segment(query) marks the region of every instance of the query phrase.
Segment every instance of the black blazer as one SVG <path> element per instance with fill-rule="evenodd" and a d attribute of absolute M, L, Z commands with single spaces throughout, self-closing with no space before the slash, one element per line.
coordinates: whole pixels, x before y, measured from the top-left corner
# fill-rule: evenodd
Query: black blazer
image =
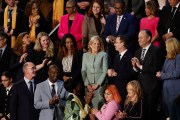
<path fill-rule="evenodd" d="M 130 103 L 124 106 L 124 110 L 127 114 L 127 118 L 124 119 L 126 120 L 145 120 L 143 119 L 144 115 L 144 110 L 145 112 L 144 107 L 144 101 L 142 97 L 139 101 L 138 99 L 138 102 L 133 105 Z"/>
<path fill-rule="evenodd" d="M 12 52 L 10 48 L 7 46 L 4 51 L 2 56 L 0 60 L 0 75 L 5 71 L 9 70 L 10 66 L 10 59 L 11 61 L 10 57 L 12 56 Z"/>
<path fill-rule="evenodd" d="M 138 81 L 139 79 L 141 83 L 145 94 L 147 93 L 151 93 L 157 90 L 158 89 L 160 89 L 159 85 L 160 83 L 158 82 L 160 82 L 159 78 L 156 77 L 156 72 L 161 70 L 162 66 L 163 63 L 162 58 L 160 54 L 160 52 L 158 48 L 152 45 L 151 45 L 148 50 L 145 56 L 143 63 L 141 63 L 143 66 L 141 71 L 139 68 L 138 73 Z M 141 51 L 142 53 L 142 48 L 138 49 L 135 53 L 135 57 L 137 57 L 140 61 Z"/>
<path fill-rule="evenodd" d="M 118 53 L 118 55 L 116 55 L 113 65 L 113 69 L 116 71 L 117 75 L 117 76 L 114 77 L 113 82 L 117 87 L 121 96 L 121 97 L 123 101 L 125 100 L 127 95 L 126 86 L 129 81 L 133 79 L 132 72 L 131 73 L 132 67 L 131 58 L 133 57 L 131 53 L 128 51 L 127 50 L 123 56 L 122 57 L 120 61 L 120 57 Z"/>
<path fill-rule="evenodd" d="M 172 20 L 170 22 L 171 17 L 170 19 L 171 14 L 170 16 L 172 8 L 171 6 L 167 6 L 163 7 L 162 11 L 161 12 L 159 22 L 157 28 L 157 30 L 160 36 L 162 36 L 167 33 L 169 27 L 171 29 L 169 30 L 173 33 L 174 37 L 176 37 L 180 42 L 180 33 L 179 35 L 180 27 L 180 4 L 179 7 L 178 7 Z"/>
<path fill-rule="evenodd" d="M 11 90 L 10 89 L 8 96 L 6 93 L 6 88 L 2 88 L 0 92 L 0 114 L 3 114 L 1 115 L 3 116 L 0 115 L 0 119 L 4 117 L 7 119 L 5 120 L 10 120 L 10 115 L 9 106 L 9 102 L 11 94 Z"/>
<path fill-rule="evenodd" d="M 60 61 L 56 60 L 58 61 L 56 63 L 60 71 L 59 74 L 60 72 L 59 76 L 59 79 L 62 80 L 63 80 L 63 76 L 65 75 L 69 77 L 76 77 L 80 79 L 81 81 L 82 79 L 81 73 L 82 61 L 82 54 L 84 54 L 80 51 L 78 51 L 74 56 L 73 54 L 73 58 L 71 72 L 69 73 L 64 72 L 63 69 L 62 60 Z"/>
<path fill-rule="evenodd" d="M 37 120 L 38 118 L 38 113 L 36 109 L 34 107 L 34 97 L 30 92 L 26 83 L 24 79 L 20 80 L 22 81 L 19 81 L 13 85 L 12 90 L 12 92 L 10 102 L 10 108 L 11 120 Z"/>

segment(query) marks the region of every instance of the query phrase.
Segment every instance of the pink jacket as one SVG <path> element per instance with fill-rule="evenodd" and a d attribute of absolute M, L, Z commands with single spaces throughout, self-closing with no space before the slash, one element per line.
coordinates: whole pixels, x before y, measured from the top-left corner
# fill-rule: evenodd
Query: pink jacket
<path fill-rule="evenodd" d="M 105 104 L 101 107 L 101 109 L 96 115 L 96 116 L 98 119 L 99 120 L 119 120 L 116 116 L 115 118 L 115 113 L 118 112 L 118 103 L 114 100 L 110 101 L 109 103 Z"/>
<path fill-rule="evenodd" d="M 58 32 L 58 36 L 61 40 L 63 36 L 63 35 L 68 33 L 72 33 L 70 34 L 74 35 L 75 39 L 76 39 L 77 45 L 78 48 L 82 48 L 82 28 L 84 17 L 84 16 L 78 13 L 76 13 L 76 14 L 71 27 L 69 32 L 68 29 L 68 25 L 69 15 L 67 14 L 62 16 L 60 22 L 60 26 Z"/>

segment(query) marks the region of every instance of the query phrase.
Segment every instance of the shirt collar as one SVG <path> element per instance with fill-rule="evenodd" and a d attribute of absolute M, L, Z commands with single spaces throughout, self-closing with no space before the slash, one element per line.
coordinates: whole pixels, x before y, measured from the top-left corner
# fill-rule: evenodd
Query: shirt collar
<path fill-rule="evenodd" d="M 126 48 L 123 52 L 119 53 L 121 55 L 121 59 L 125 53 L 126 53 L 127 49 Z"/>
<path fill-rule="evenodd" d="M 141 49 L 146 49 L 146 52 L 148 50 L 151 45 L 151 42 L 149 45 L 144 48 Z"/>
<path fill-rule="evenodd" d="M 25 76 L 24 79 L 27 85 L 28 83 L 29 85 L 29 81 L 33 81 L 31 82 L 34 83 L 34 79 L 30 80 L 28 80 Z"/>
<path fill-rule="evenodd" d="M 180 4 L 180 2 L 174 7 L 178 8 Z"/>
<path fill-rule="evenodd" d="M 57 82 L 53 83 L 50 81 L 48 78 L 48 82 L 51 87 L 52 85 L 53 84 L 56 86 L 57 86 Z"/>

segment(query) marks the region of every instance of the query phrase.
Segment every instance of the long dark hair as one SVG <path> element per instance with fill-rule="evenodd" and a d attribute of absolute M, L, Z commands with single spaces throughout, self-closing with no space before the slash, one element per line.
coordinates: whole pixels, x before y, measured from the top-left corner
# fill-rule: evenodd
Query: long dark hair
<path fill-rule="evenodd" d="M 94 0 L 91 4 L 89 10 L 88 9 L 88 14 L 86 14 L 90 17 L 94 17 L 92 10 L 94 3 L 98 3 L 100 5 L 101 9 L 99 15 L 98 13 L 98 18 L 101 18 L 103 13 L 102 10 L 103 12 L 104 5 L 102 1 L 100 0 Z"/>
<path fill-rule="evenodd" d="M 73 44 L 72 46 L 73 46 L 72 52 L 73 56 L 77 51 L 77 44 L 74 36 L 73 35 L 68 33 L 69 34 L 65 34 L 62 38 L 62 40 L 59 46 L 58 56 L 58 60 L 62 61 L 60 60 L 64 59 L 62 58 L 68 55 L 68 50 L 66 46 L 66 39 L 69 38 L 72 40 Z"/>

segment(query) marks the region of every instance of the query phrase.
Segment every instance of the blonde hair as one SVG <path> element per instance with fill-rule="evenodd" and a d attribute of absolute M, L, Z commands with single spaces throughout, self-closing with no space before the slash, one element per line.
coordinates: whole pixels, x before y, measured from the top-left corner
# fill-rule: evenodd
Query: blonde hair
<path fill-rule="evenodd" d="M 92 36 L 88 44 L 88 51 L 91 52 L 92 52 L 92 50 L 90 46 L 91 45 L 92 45 L 94 41 L 98 40 L 100 43 L 100 50 L 97 52 L 104 51 L 104 46 L 102 41 L 100 37 L 98 36 Z"/>
<path fill-rule="evenodd" d="M 169 59 L 175 59 L 175 58 L 177 54 L 180 54 L 180 42 L 175 38 L 171 38 L 167 39 L 165 43 L 166 43 L 166 49 L 167 53 L 166 58 Z"/>
<path fill-rule="evenodd" d="M 34 50 L 38 52 L 40 52 L 42 50 L 42 46 L 40 42 L 40 41 L 43 36 L 47 36 L 49 40 L 49 45 L 46 51 L 46 56 L 44 57 L 53 57 L 54 55 L 54 45 L 50 38 L 48 34 L 44 32 L 40 32 L 37 36 L 37 38 L 35 42 Z"/>
<path fill-rule="evenodd" d="M 129 104 L 131 102 L 134 104 L 138 102 L 138 100 L 142 98 L 143 96 L 142 89 L 140 84 L 137 80 L 133 80 L 129 82 L 128 83 L 126 87 L 127 90 L 127 86 L 131 85 L 132 86 L 132 90 L 136 95 L 136 97 L 134 101 L 130 101 L 132 100 L 127 96 L 125 101 L 125 105 Z"/>
<path fill-rule="evenodd" d="M 146 7 L 150 10 L 152 15 L 156 16 L 158 12 L 158 7 L 155 2 L 156 1 L 147 1 L 145 4 Z"/>

